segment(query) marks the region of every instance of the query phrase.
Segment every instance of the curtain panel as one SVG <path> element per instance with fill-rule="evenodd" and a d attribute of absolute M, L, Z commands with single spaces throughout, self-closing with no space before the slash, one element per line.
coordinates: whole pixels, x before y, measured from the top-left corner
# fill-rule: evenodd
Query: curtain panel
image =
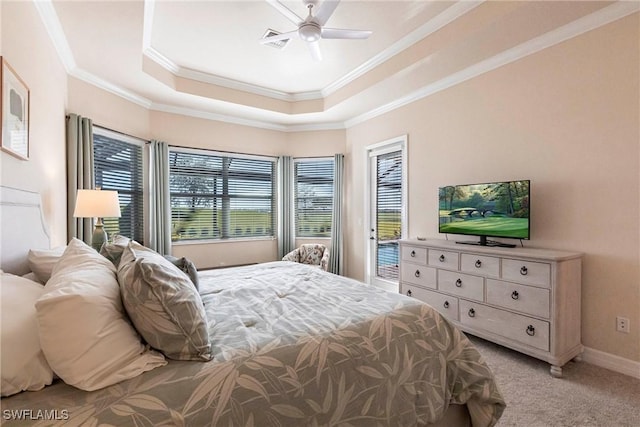
<path fill-rule="evenodd" d="M 334 168 L 333 203 L 331 238 L 329 268 L 330 272 L 340 275 L 344 275 L 344 265 L 343 258 L 344 254 L 343 235 L 343 193 L 344 171 L 344 154 L 336 154 L 334 157 Z"/>
<path fill-rule="evenodd" d="M 150 185 L 149 222 L 150 223 L 149 230 L 148 247 L 163 255 L 171 255 L 171 210 L 170 206 L 169 169 L 169 147 L 167 143 L 162 141 L 152 140 L 149 145 L 150 153 Z"/>
<path fill-rule="evenodd" d="M 67 240 L 70 241 L 74 236 L 90 245 L 93 232 L 93 218 L 73 218 L 78 189 L 94 189 L 94 183 L 93 125 L 91 119 L 74 114 L 67 115 L 66 132 L 67 160 Z"/>
<path fill-rule="evenodd" d="M 294 219 L 293 200 L 294 196 L 293 185 L 293 160 L 291 156 L 281 156 L 279 159 L 280 193 L 279 204 L 281 216 L 278 244 L 278 255 L 280 259 L 293 250 L 295 246 Z"/>

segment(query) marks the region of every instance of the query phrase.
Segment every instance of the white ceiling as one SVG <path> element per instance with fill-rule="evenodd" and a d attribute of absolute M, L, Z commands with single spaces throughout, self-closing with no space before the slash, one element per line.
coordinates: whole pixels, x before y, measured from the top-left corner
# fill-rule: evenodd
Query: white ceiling
<path fill-rule="evenodd" d="M 369 72 L 374 72 L 414 44 L 481 5 L 480 1 L 373 0 L 364 1 L 342 0 L 325 26 L 332 28 L 373 30 L 373 34 L 366 40 L 320 40 L 323 60 L 318 62 L 311 58 L 305 42 L 296 37 L 282 51 L 258 42 L 268 28 L 281 32 L 293 31 L 296 27 L 265 0 L 203 1 L 176 0 L 116 1 L 68 1 L 54 0 L 35 3 L 70 74 L 152 109 L 288 130 L 327 128 L 342 128 L 351 120 L 397 102 L 389 93 L 390 89 L 404 87 L 398 93 L 406 99 L 414 92 L 429 90 L 419 84 L 406 89 L 403 75 L 420 72 L 416 60 L 407 62 L 407 68 L 398 70 L 357 91 L 352 91 L 325 106 L 325 100 Z M 319 101 L 323 106 L 299 114 L 266 105 L 271 102 L 290 104 Z M 305 17 L 307 12 L 302 0 L 281 2 L 301 17 Z M 587 8 L 569 19 L 578 19 L 604 6 Z M 203 92 L 183 89 L 181 84 L 200 83 Z M 559 21 L 557 27 L 567 26 L 568 20 Z M 230 96 L 215 96 L 221 92 Z"/>

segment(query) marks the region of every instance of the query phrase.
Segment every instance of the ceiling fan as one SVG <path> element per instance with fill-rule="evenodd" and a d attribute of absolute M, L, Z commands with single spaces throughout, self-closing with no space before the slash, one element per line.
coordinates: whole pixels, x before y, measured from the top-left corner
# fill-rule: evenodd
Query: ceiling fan
<path fill-rule="evenodd" d="M 304 19 L 301 18 L 278 0 L 265 0 L 272 6 L 298 27 L 296 30 L 263 38 L 259 43 L 266 44 L 272 42 L 283 40 L 290 39 L 297 34 L 302 40 L 307 42 L 313 59 L 320 61 L 322 58 L 319 43 L 319 39 L 367 39 L 372 33 L 372 31 L 326 28 L 324 26 L 335 10 L 340 0 L 324 0 L 317 9 L 317 13 L 313 16 L 313 10 L 318 4 L 318 0 L 302 0 L 309 12 L 308 16 Z"/>

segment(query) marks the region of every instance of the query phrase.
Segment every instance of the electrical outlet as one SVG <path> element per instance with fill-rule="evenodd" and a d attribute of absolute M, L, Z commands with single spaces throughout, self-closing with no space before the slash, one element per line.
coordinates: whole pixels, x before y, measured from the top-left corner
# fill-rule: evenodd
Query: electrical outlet
<path fill-rule="evenodd" d="M 629 323 L 629 319 L 624 317 L 620 316 L 616 317 L 616 330 L 619 332 L 630 333 L 629 329 L 630 327 Z"/>

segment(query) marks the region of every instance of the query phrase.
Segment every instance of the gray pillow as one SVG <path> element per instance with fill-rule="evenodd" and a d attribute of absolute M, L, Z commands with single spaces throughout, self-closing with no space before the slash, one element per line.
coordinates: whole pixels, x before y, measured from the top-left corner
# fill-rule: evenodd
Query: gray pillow
<path fill-rule="evenodd" d="M 100 250 L 100 254 L 104 256 L 112 262 L 116 268 L 119 266 L 120 261 L 123 251 L 131 240 L 127 237 L 119 235 L 115 235 L 112 243 L 104 243 Z M 196 289 L 199 290 L 199 282 L 197 270 L 193 262 L 184 257 L 179 258 L 169 255 L 164 255 L 164 257 L 176 266 L 188 276 Z"/>
<path fill-rule="evenodd" d="M 117 274 L 124 306 L 135 327 L 148 344 L 164 353 L 169 358 L 179 360 L 210 360 L 212 356 L 205 311 L 201 298 L 188 276 L 160 254 L 131 240 L 122 253 Z"/>
<path fill-rule="evenodd" d="M 119 266 L 120 260 L 123 252 L 126 247 L 131 239 L 127 237 L 119 235 L 115 235 L 111 243 L 104 243 L 100 249 L 99 253 L 108 259 L 113 263 L 116 268 Z"/>
<path fill-rule="evenodd" d="M 180 258 L 169 255 L 164 255 L 164 258 L 168 260 L 172 263 L 187 275 L 190 279 L 194 286 L 196 290 L 199 290 L 199 282 L 198 273 L 194 263 L 185 257 Z"/>

